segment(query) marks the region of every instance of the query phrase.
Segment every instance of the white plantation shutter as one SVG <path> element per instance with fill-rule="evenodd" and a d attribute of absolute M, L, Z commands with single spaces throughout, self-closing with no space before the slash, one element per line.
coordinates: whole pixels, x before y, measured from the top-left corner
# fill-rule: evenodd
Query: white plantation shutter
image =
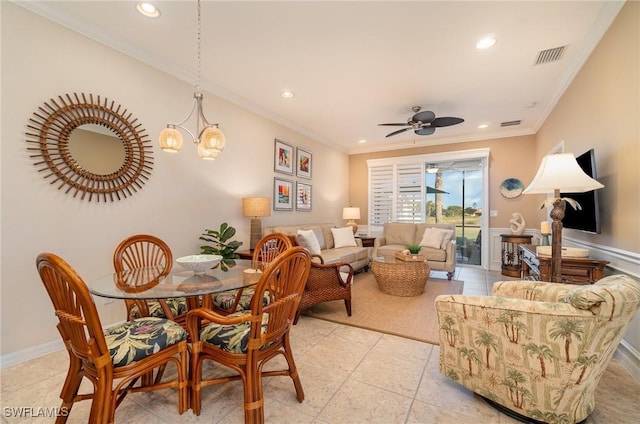
<path fill-rule="evenodd" d="M 423 162 L 422 163 L 383 165 L 369 167 L 369 227 L 381 229 L 386 222 L 424 222 L 425 206 L 425 187 L 424 166 Z"/>
<path fill-rule="evenodd" d="M 385 223 L 393 220 L 394 188 L 393 178 L 394 172 L 394 165 L 378 166 L 369 168 L 369 204 L 369 226 L 374 227 L 382 227 Z"/>
<path fill-rule="evenodd" d="M 396 195 L 395 216 L 393 221 L 398 222 L 406 222 L 413 223 L 424 222 L 424 200 L 425 186 L 424 169 L 422 163 L 414 164 L 402 164 L 396 165 Z"/>

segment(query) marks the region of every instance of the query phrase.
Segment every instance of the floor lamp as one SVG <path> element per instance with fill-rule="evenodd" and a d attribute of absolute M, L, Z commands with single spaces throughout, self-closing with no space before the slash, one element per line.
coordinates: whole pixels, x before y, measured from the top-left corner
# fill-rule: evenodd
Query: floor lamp
<path fill-rule="evenodd" d="M 260 217 L 270 216 L 270 206 L 271 200 L 267 197 L 247 197 L 242 199 L 242 207 L 243 215 L 251 218 L 250 245 L 250 249 L 253 250 L 262 236 L 262 229 Z"/>
<path fill-rule="evenodd" d="M 581 169 L 572 153 L 546 155 L 543 159 L 532 182 L 522 193 L 527 194 L 546 194 L 553 193 L 553 198 L 549 198 L 543 203 L 542 208 L 553 205 L 550 214 L 552 221 L 551 230 L 552 238 L 551 245 L 552 249 L 551 262 L 552 282 L 561 282 L 562 219 L 564 218 L 566 203 L 568 202 L 575 209 L 580 209 L 580 205 L 573 199 L 560 197 L 560 192 L 571 193 L 585 192 L 605 187 L 600 183 L 591 178 Z"/>

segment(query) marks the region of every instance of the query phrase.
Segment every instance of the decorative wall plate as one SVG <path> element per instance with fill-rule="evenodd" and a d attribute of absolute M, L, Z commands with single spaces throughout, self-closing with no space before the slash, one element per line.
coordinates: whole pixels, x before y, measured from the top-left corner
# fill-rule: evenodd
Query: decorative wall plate
<path fill-rule="evenodd" d="M 502 183 L 500 187 L 500 193 L 506 198 L 515 198 L 522 194 L 524 187 L 521 181 L 515 178 L 506 178 Z"/>

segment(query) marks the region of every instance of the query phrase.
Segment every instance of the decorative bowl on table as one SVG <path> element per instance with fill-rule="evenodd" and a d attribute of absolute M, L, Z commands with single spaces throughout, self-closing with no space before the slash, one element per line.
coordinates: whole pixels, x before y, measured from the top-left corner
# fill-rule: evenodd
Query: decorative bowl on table
<path fill-rule="evenodd" d="M 184 268 L 188 270 L 192 271 L 197 274 L 204 273 L 209 269 L 217 265 L 222 259 L 222 255 L 215 255 L 201 254 L 199 255 L 192 255 L 181 257 L 176 259 L 176 262 Z"/>

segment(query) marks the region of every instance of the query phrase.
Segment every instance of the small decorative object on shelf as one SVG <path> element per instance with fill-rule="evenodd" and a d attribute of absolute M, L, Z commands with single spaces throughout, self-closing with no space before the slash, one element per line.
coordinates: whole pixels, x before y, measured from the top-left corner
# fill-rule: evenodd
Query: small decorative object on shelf
<path fill-rule="evenodd" d="M 522 235 L 525 230 L 526 223 L 523 216 L 517 212 L 512 214 L 512 217 L 510 221 L 510 230 L 513 235 Z"/>

